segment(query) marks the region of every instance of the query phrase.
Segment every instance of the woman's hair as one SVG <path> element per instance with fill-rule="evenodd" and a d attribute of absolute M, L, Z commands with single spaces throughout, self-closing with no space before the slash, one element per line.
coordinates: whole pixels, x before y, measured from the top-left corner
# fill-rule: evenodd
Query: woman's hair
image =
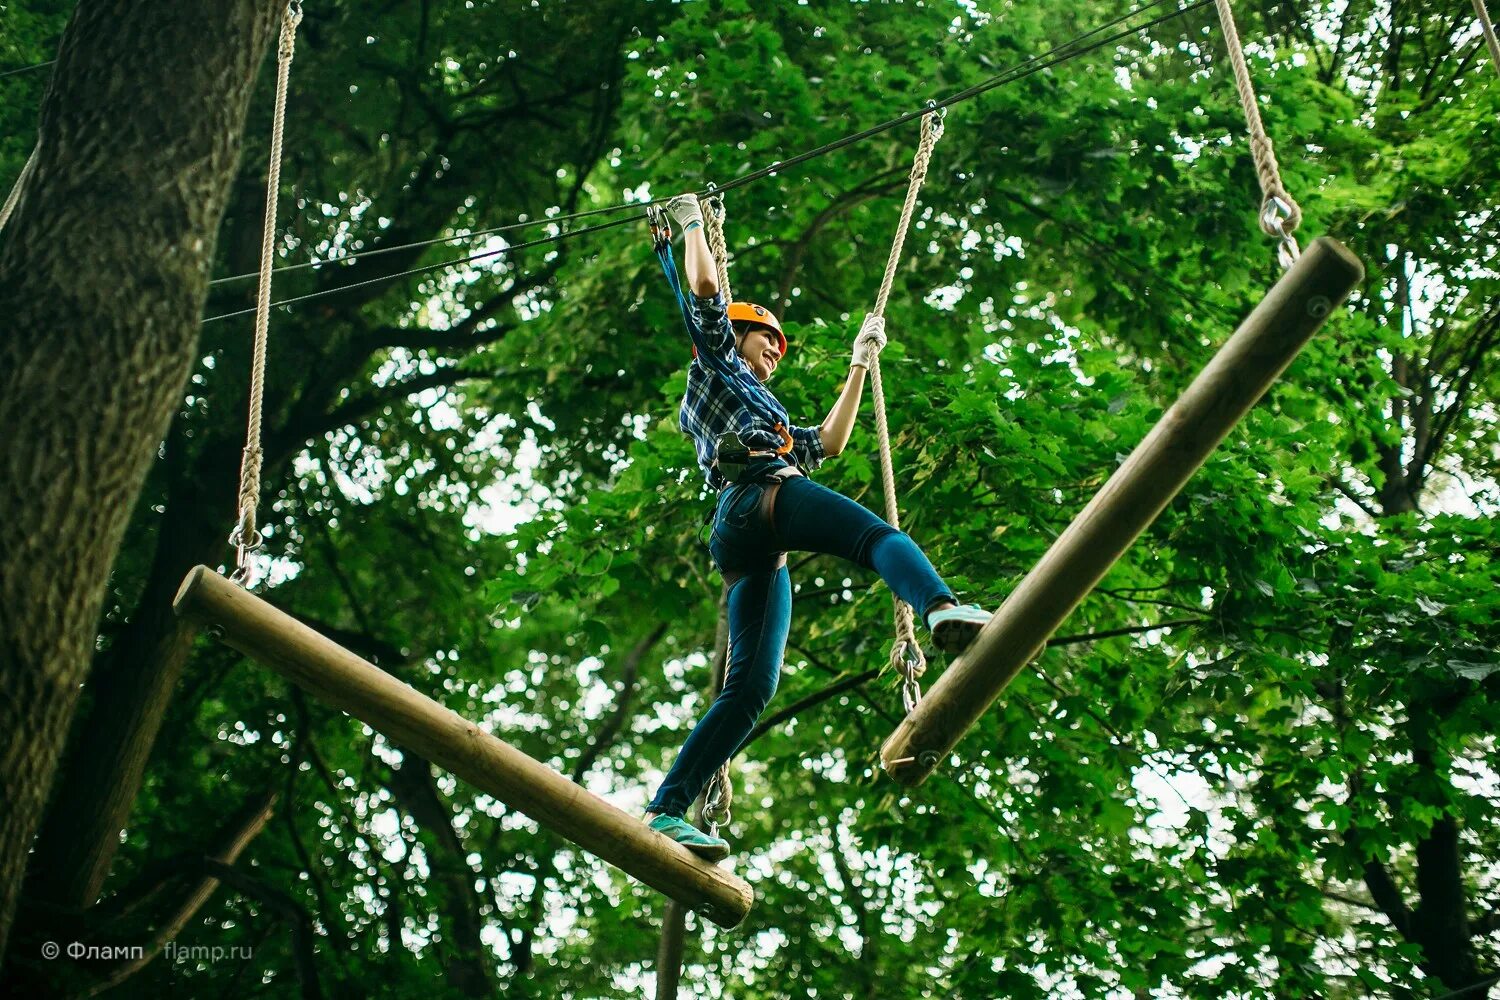
<path fill-rule="evenodd" d="M 739 344 L 748 333 L 757 328 L 771 330 L 772 328 L 763 324 L 757 323 L 747 320 L 739 320 L 731 324 L 734 335 L 737 348 Z"/>

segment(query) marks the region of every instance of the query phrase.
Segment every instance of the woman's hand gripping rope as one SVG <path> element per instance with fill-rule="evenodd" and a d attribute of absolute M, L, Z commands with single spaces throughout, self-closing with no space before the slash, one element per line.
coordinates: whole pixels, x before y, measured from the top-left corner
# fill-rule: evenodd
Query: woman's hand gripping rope
<path fill-rule="evenodd" d="M 866 317 L 854 342 L 851 365 L 869 369 L 875 356 L 887 345 L 884 316 L 871 314 Z"/>

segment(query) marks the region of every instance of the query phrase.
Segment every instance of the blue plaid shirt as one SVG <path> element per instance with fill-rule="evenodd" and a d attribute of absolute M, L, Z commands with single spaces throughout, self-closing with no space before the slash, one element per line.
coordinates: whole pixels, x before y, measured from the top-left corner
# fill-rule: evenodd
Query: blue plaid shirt
<path fill-rule="evenodd" d="M 725 382 L 725 376 L 709 367 L 701 356 L 706 349 L 731 367 L 741 392 L 763 404 L 760 408 L 775 414 L 786 427 L 794 442 L 790 455 L 803 470 L 815 469 L 826 458 L 819 429 L 792 425 L 783 406 L 757 378 L 735 349 L 735 337 L 721 292 L 707 299 L 690 293 L 682 297 L 684 317 L 700 356 L 694 358 L 689 368 L 687 386 L 679 413 L 679 427 L 694 440 L 697 460 L 711 488 L 720 488 L 725 480 L 712 467 L 718 437 L 732 430 L 753 450 L 775 450 L 783 446 L 783 440 L 767 417 L 749 409 Z"/>

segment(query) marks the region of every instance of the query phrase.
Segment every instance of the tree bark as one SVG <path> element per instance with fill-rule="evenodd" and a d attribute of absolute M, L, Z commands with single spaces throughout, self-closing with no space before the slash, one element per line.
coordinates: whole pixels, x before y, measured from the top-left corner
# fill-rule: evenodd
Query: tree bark
<path fill-rule="evenodd" d="M 77 910 L 95 904 L 109 871 L 158 734 L 198 633 L 171 613 L 170 601 L 192 561 L 211 562 L 223 551 L 224 524 L 232 523 L 236 453 L 228 450 L 220 472 L 188 497 L 173 497 L 168 509 L 183 512 L 170 532 L 163 531 L 141 601 L 131 621 L 114 638 L 114 645 L 97 662 L 88 678 L 93 709 L 85 710 L 86 730 L 76 728 L 37 842 L 37 862 L 27 876 L 26 896 Z"/>
<path fill-rule="evenodd" d="M 145 478 L 192 366 L 217 231 L 237 163 L 249 95 L 280 12 L 274 0 L 139 4 L 116 0 L 81 0 L 64 35 L 49 90 L 42 104 L 35 162 L 0 240 L 0 313 L 8 323 L 0 352 L 0 511 L 8 528 L 0 537 L 0 847 L 0 950 L 7 941 L 27 858 L 88 666 L 109 571 Z"/>

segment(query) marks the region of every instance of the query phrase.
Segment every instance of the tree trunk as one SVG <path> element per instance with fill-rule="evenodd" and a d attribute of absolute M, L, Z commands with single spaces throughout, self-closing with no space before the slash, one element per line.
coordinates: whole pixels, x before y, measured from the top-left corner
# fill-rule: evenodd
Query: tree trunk
<path fill-rule="evenodd" d="M 36 862 L 26 878 L 26 897 L 78 910 L 96 903 L 113 860 L 161 726 L 190 653 L 196 632 L 170 612 L 170 602 L 188 569 L 200 562 L 212 562 L 224 552 L 225 524 L 233 523 L 237 453 L 231 453 L 217 476 L 189 498 L 174 496 L 167 508 L 179 515 L 170 532 L 163 530 L 143 595 L 130 622 L 118 633 L 111 648 L 97 660 L 88 678 L 93 707 L 79 717 L 36 844 Z"/>
<path fill-rule="evenodd" d="M 274 0 L 226 0 L 216 3 L 80 0 L 62 41 L 52 81 L 42 105 L 35 161 L 0 241 L 0 312 L 8 327 L 0 343 L 0 509 L 7 530 L 0 534 L 0 912 L 0 950 L 8 937 L 27 856 L 87 670 L 109 571 L 140 490 L 192 366 L 217 229 L 237 163 L 247 104 L 280 11 Z"/>

